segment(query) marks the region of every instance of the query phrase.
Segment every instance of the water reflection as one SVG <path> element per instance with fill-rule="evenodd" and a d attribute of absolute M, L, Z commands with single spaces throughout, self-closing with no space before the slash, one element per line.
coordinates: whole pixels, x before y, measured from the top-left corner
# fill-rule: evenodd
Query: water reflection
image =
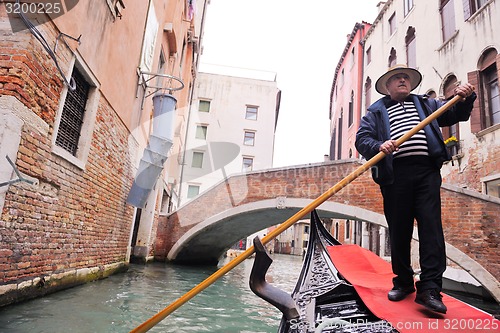
<path fill-rule="evenodd" d="M 0 312 L 0 332 L 26 333 L 93 332 L 128 332 L 179 298 L 215 271 L 216 267 L 200 267 L 178 266 L 160 263 L 154 263 L 146 266 L 132 265 L 128 272 L 50 295 L 43 298 L 4 308 Z M 149 332 L 276 332 L 282 314 L 273 307 L 253 294 L 249 288 L 248 281 L 253 259 L 247 259 L 242 263 L 181 307 L 153 328 Z M 273 284 L 289 292 L 293 290 L 301 265 L 301 257 L 280 255 L 272 255 L 275 261 L 269 271 L 268 277 L 272 279 Z"/>

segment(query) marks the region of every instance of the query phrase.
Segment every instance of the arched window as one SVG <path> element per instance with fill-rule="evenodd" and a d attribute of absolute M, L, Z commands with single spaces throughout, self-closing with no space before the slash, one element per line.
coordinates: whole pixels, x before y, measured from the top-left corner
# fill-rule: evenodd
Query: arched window
<path fill-rule="evenodd" d="M 388 66 L 389 68 L 395 66 L 397 63 L 397 59 L 396 50 L 393 48 L 391 48 L 388 64 Z"/>
<path fill-rule="evenodd" d="M 334 128 L 331 136 L 330 147 L 330 160 L 335 160 L 335 156 L 336 138 L 336 128 Z"/>
<path fill-rule="evenodd" d="M 500 100 L 498 78 L 498 69 L 497 65 L 500 61 L 500 56 L 495 48 L 490 48 L 483 53 L 478 63 L 479 70 L 468 73 L 468 81 L 477 88 L 478 99 L 474 105 L 474 109 L 471 115 L 471 129 L 474 134 L 489 127 L 500 124 Z"/>
<path fill-rule="evenodd" d="M 365 109 L 369 109 L 368 108 L 371 104 L 371 96 L 372 82 L 370 77 L 367 77 L 365 84 Z"/>
<path fill-rule="evenodd" d="M 436 92 L 435 91 L 431 89 L 432 90 L 427 91 L 425 95 L 429 98 L 436 98 L 437 96 Z"/>
<path fill-rule="evenodd" d="M 354 91 L 352 91 L 349 103 L 348 118 L 348 127 L 349 127 L 353 124 L 354 116 Z"/>
<path fill-rule="evenodd" d="M 415 28 L 411 26 L 407 29 L 407 33 L 405 39 L 406 48 L 407 62 L 408 67 L 415 68 L 416 68 L 416 47 Z"/>

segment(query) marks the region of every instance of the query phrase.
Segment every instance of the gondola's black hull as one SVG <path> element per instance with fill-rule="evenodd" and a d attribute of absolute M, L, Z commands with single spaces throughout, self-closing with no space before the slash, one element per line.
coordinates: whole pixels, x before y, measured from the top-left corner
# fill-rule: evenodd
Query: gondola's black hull
<path fill-rule="evenodd" d="M 251 276 L 250 286 L 255 293 L 275 306 L 284 313 L 277 333 L 306 333 L 315 332 L 331 333 L 336 332 L 393 333 L 398 332 L 389 322 L 379 319 L 366 307 L 353 286 L 343 278 L 332 262 L 328 253 L 327 246 L 341 245 L 324 227 L 315 210 L 311 214 L 311 222 L 309 242 L 302 269 L 295 288 L 291 295 L 288 299 L 282 292 L 267 285 L 263 278 L 270 264 L 259 267 L 254 266 Z M 259 257 L 268 256 L 264 247 L 257 244 L 261 241 L 256 238 L 256 262 L 259 262 Z M 276 304 L 279 300 L 283 300 L 283 304 Z M 291 308 L 295 305 L 295 309 Z"/>

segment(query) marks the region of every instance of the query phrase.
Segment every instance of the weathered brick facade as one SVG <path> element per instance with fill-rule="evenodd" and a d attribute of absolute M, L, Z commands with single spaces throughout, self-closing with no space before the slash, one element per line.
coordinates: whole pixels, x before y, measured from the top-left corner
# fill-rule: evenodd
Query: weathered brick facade
<path fill-rule="evenodd" d="M 1 13 L 2 36 L 0 43 L 0 93 L 4 100 L 19 102 L 32 113 L 23 123 L 17 156 L 11 156 L 20 171 L 39 180 L 38 186 L 19 182 L 9 186 L 6 194 L 0 221 L 0 306 L 25 298 L 29 298 L 61 288 L 108 275 L 127 266 L 126 257 L 134 208 L 125 204 L 127 194 L 134 175 L 129 154 L 128 130 L 104 98 L 100 98 L 87 162 L 83 170 L 51 152 L 55 118 L 59 105 L 63 83 L 53 62 L 42 47 L 28 31 L 8 34 L 6 14 Z M 56 34 L 48 24 L 37 28 L 45 34 Z M 42 129 L 35 127 L 33 123 L 42 123 Z M 61 60 L 60 65 L 65 68 L 69 65 Z M 10 110 L 1 110 L 4 114 Z"/>

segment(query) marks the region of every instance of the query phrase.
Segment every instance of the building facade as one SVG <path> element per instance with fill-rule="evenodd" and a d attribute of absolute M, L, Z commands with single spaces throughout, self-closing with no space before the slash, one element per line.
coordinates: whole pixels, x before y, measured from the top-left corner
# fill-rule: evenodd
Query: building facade
<path fill-rule="evenodd" d="M 192 110 L 188 124 L 185 155 L 181 157 L 185 162 L 182 169 L 180 187 L 180 198 L 181 204 L 186 202 L 215 185 L 232 174 L 255 170 L 271 168 L 273 163 L 274 145 L 274 138 L 280 103 L 280 91 L 275 80 L 266 80 L 199 72 L 197 77 L 195 93 L 192 105 Z M 235 201 L 239 198 L 230 198 Z"/>
<path fill-rule="evenodd" d="M 367 31 L 371 26 L 369 23 L 363 22 L 361 23 L 356 23 L 351 33 L 347 37 L 347 42 L 336 68 L 331 91 L 330 100 L 330 115 L 329 113 L 331 138 L 330 147 L 330 160 L 336 160 L 350 158 L 358 158 L 359 154 L 354 146 L 355 140 L 355 135 L 360 122 L 362 105 L 363 61 L 363 48 L 360 42 L 366 35 Z"/>
<path fill-rule="evenodd" d="M 162 169 L 154 188 L 149 189 L 146 207 L 134 207 L 128 201 L 133 184 L 137 182 L 140 161 L 145 155 L 153 131 L 160 123 L 154 119 L 153 95 L 158 92 L 169 92 L 176 100 L 175 126 L 182 129 L 197 67 L 205 1 L 199 1 L 195 10 L 193 1 L 170 0 L 133 1 L 110 0 L 88 5 L 83 1 L 44 9 L 47 14 L 33 14 L 26 5 L 4 0 L 0 5 L 0 75 L 0 153 L 0 213 L 0 306 L 102 277 L 127 268 L 130 256 L 137 250 L 138 256 L 145 258 L 151 253 L 155 224 L 163 192 L 174 197 L 175 188 L 167 180 L 178 176 L 174 171 Z M 182 133 L 172 139 L 172 151 L 181 150 Z"/>
<path fill-rule="evenodd" d="M 410 1 L 387 1 L 381 8 L 378 16 L 362 42 L 364 49 L 364 90 L 365 106 L 381 97 L 373 88 L 374 83 L 390 66 L 401 63 L 417 69 L 423 74 L 422 83 L 412 92 L 445 99 L 452 97 L 455 84 L 469 82 L 475 86 L 478 96 L 470 120 L 442 130 L 445 139 L 454 136 L 457 140 L 457 144 L 449 148 L 454 160 L 446 164 L 442 169 L 443 181 L 455 185 L 497 197 L 500 178 L 500 100 L 498 84 L 498 78 L 500 71 L 500 37 L 497 32 L 500 27 L 500 5 L 498 1 L 456 0 L 445 0 L 428 2 L 408 0 Z"/>

